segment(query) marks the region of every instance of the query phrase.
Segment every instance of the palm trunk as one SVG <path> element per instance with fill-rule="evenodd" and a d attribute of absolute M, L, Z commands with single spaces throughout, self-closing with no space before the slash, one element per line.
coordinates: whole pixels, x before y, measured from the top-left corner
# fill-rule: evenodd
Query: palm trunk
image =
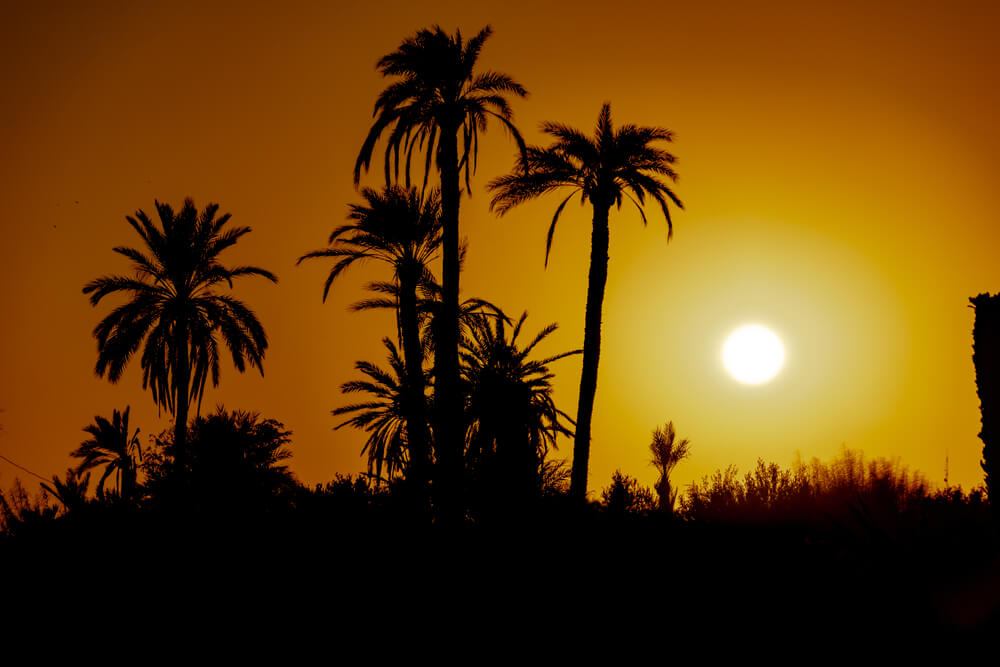
<path fill-rule="evenodd" d="M 423 371 L 423 352 L 420 344 L 416 294 L 417 276 L 414 267 L 407 267 L 401 272 L 400 285 L 399 316 L 405 367 L 407 400 L 407 436 L 410 459 L 410 467 L 409 476 L 423 497 L 429 477 L 429 431 L 427 423 L 424 376 Z"/>
<path fill-rule="evenodd" d="M 970 300 L 976 310 L 973 331 L 973 360 L 976 376 L 977 394 L 980 400 L 982 429 L 978 435 L 983 443 L 983 455 L 981 466 L 984 472 L 987 496 L 995 511 L 994 516 L 1000 518 L 1000 512 L 995 510 L 1000 507 L 1000 441 L 1000 345 L 997 341 L 1000 337 L 1000 295 L 981 294 Z"/>
<path fill-rule="evenodd" d="M 460 494 L 463 465 L 462 428 L 462 407 L 458 393 L 459 375 L 458 353 L 459 235 L 459 181 L 457 131 L 457 124 L 453 127 L 442 127 L 439 146 L 438 165 L 440 171 L 443 232 L 443 268 L 442 272 L 443 292 L 442 310 L 439 316 L 443 319 L 443 326 L 437 328 L 438 338 L 435 342 L 435 432 L 438 467 L 437 485 L 443 518 L 447 521 L 458 521 L 462 512 Z"/>
<path fill-rule="evenodd" d="M 189 405 L 190 366 L 189 362 L 188 345 L 185 328 L 178 325 L 175 341 L 177 349 L 177 366 L 174 370 L 175 417 L 174 440 L 174 462 L 177 472 L 183 476 L 187 459 L 186 452 L 187 444 L 186 440 Z"/>
<path fill-rule="evenodd" d="M 119 494 L 121 499 L 127 501 L 131 501 L 134 494 L 135 482 L 135 474 L 134 467 L 130 466 L 124 470 L 119 467 Z"/>
<path fill-rule="evenodd" d="M 596 391 L 601 340 L 602 309 L 607 277 L 609 238 L 609 206 L 598 201 L 594 203 L 593 225 L 583 348 L 583 358 L 575 436 L 570 495 L 582 503 L 585 499 L 587 491 L 591 425 Z"/>

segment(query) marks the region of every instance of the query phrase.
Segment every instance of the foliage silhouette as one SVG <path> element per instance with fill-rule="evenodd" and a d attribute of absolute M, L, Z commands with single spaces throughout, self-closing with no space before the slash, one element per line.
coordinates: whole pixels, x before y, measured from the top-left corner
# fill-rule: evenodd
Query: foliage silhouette
<path fill-rule="evenodd" d="M 651 462 L 657 469 L 659 476 L 654 488 L 658 495 L 658 509 L 672 516 L 676 503 L 678 490 L 671 485 L 669 477 L 673 469 L 678 463 L 689 455 L 690 443 L 688 439 L 677 440 L 675 430 L 672 421 L 668 421 L 663 430 L 658 426 L 654 431 L 650 449 L 652 458 Z"/>
<path fill-rule="evenodd" d="M 358 361 L 354 366 L 369 378 L 364 381 L 351 381 L 340 386 L 344 393 L 364 392 L 370 394 L 373 400 L 341 407 L 331 412 L 336 416 L 354 414 L 351 418 L 335 427 L 351 426 L 370 433 L 361 455 L 368 454 L 368 474 L 381 483 L 389 483 L 408 473 L 410 460 L 409 435 L 406 425 L 409 396 L 405 388 L 406 365 L 395 344 L 387 337 L 382 340 L 388 351 L 389 371 L 371 362 Z M 442 311 L 441 287 L 428 271 L 419 283 L 419 296 L 416 308 L 421 329 L 421 347 L 425 355 L 434 350 L 434 339 L 438 330 L 439 315 Z M 471 298 L 463 301 L 460 308 L 460 325 L 464 340 L 478 317 L 487 315 L 506 318 L 499 308 L 484 299 Z M 356 305 L 361 309 L 378 308 L 397 308 L 399 285 L 378 284 L 379 290 L 391 296 L 391 300 L 371 299 Z M 431 461 L 438 460 L 440 453 L 436 438 L 432 438 Z M 424 375 L 425 386 L 430 384 L 430 378 Z"/>
<path fill-rule="evenodd" d="M 403 378 L 406 373 L 405 364 L 393 342 L 388 338 L 384 338 L 383 342 L 388 351 L 390 372 L 370 362 L 356 361 L 355 368 L 367 376 L 368 380 L 349 381 L 341 385 L 341 391 L 348 394 L 362 392 L 371 395 L 371 400 L 347 405 L 331 411 L 334 416 L 353 415 L 334 428 L 349 426 L 368 432 L 369 436 L 362 450 L 362 455 L 368 454 L 368 473 L 380 481 L 390 481 L 405 470 L 409 461 L 408 432 L 406 425 L 406 415 L 411 412 L 406 405 L 411 396 L 405 389 Z M 383 468 L 386 475 L 383 479 Z"/>
<path fill-rule="evenodd" d="M 21 535 L 40 525 L 44 525 L 56 517 L 58 513 L 58 507 L 48 502 L 48 494 L 43 490 L 33 501 L 18 478 L 15 478 L 13 485 L 6 493 L 0 488 L 0 530 L 9 537 Z"/>
<path fill-rule="evenodd" d="M 557 329 L 556 323 L 546 326 L 525 345 L 519 348 L 518 339 L 527 316 L 526 311 L 509 330 L 506 317 L 478 314 L 469 318 L 469 335 L 462 340 L 462 367 L 463 393 L 466 397 L 466 459 L 486 497 L 504 495 L 507 503 L 520 504 L 538 496 L 541 490 L 540 468 L 550 447 L 555 447 L 557 435 L 572 436 L 572 431 L 562 420 L 572 426 L 572 419 L 554 404 L 551 382 L 553 375 L 548 366 L 553 362 L 581 352 L 575 350 L 536 360 L 528 358 L 537 345 Z"/>
<path fill-rule="evenodd" d="M 225 228 L 231 216 L 227 213 L 217 218 L 218 204 L 210 204 L 199 214 L 190 198 L 176 214 L 168 204 L 155 203 L 160 222 L 160 228 L 141 210 L 126 219 L 146 245 L 145 251 L 119 245 L 113 251 L 131 259 L 135 277 L 112 275 L 93 280 L 82 289 L 94 307 L 109 294 L 124 293 L 131 299 L 108 314 L 93 331 L 98 343 L 97 374 L 117 383 L 133 354 L 143 346 L 140 364 L 143 370 L 143 388 L 150 388 L 157 406 L 166 406 L 175 418 L 174 445 L 178 463 L 183 469 L 189 402 L 197 399 L 199 406 L 208 376 L 217 387 L 220 373 L 219 334 L 231 354 L 234 366 L 242 373 L 248 364 L 263 373 L 262 360 L 269 341 L 254 312 L 239 300 L 214 291 L 224 283 L 231 288 L 236 277 L 260 276 L 277 283 L 277 279 L 271 272 L 254 266 L 225 267 L 218 262 L 219 255 L 252 230 L 248 227 Z"/>
<path fill-rule="evenodd" d="M 185 470 L 179 472 L 176 463 L 177 448 L 170 431 L 162 433 L 144 458 L 142 468 L 147 478 L 146 490 L 152 502 L 216 514 L 245 516 L 273 510 L 283 504 L 282 498 L 295 492 L 298 486 L 294 476 L 284 462 L 293 455 L 288 448 L 291 434 L 280 422 L 272 419 L 262 419 L 258 413 L 242 411 L 228 412 L 220 405 L 214 414 L 194 418 L 189 425 Z"/>
<path fill-rule="evenodd" d="M 399 338 L 403 352 L 405 371 L 402 376 L 408 396 L 406 403 L 407 444 L 410 470 L 407 477 L 419 485 L 425 485 L 429 478 L 430 450 L 430 433 L 428 429 L 423 364 L 423 349 L 420 339 L 420 315 L 418 311 L 418 285 L 432 279 L 428 265 L 441 245 L 440 197 L 435 189 L 424 200 L 414 187 L 406 190 L 398 186 L 387 185 L 381 192 L 366 187 L 361 191 L 366 204 L 351 204 L 348 217 L 352 222 L 334 229 L 329 238 L 330 248 L 311 252 L 299 258 L 299 262 L 311 258 L 333 258 L 338 259 L 325 282 L 323 295 L 324 301 L 334 280 L 345 270 L 356 262 L 372 259 L 388 263 L 393 269 L 393 282 L 391 286 L 374 282 L 373 287 L 394 297 L 390 303 L 396 313 Z M 356 305 L 359 309 L 388 304 L 376 298 Z"/>
<path fill-rule="evenodd" d="M 435 353 L 434 424 L 439 456 L 441 491 L 447 517 L 457 519 L 460 514 L 458 495 L 462 464 L 461 403 L 459 395 L 459 228 L 460 174 L 464 167 L 467 192 L 471 173 L 476 168 L 479 132 L 485 131 L 489 117 L 499 121 L 515 139 L 523 154 L 525 145 L 512 121 L 513 115 L 507 96 L 525 97 L 527 91 L 508 75 L 490 71 L 476 73 L 476 64 L 483 46 L 493 30 L 488 26 L 466 42 L 458 30 L 453 37 L 438 27 L 420 30 L 378 61 L 377 68 L 383 77 L 397 77 L 380 94 L 374 106 L 374 122 L 362 146 L 355 165 L 354 180 L 358 184 L 362 169 L 368 170 L 377 140 L 390 128 L 385 155 L 385 174 L 387 184 L 393 172 L 398 179 L 400 156 L 405 154 L 404 180 L 408 187 L 413 151 L 425 150 L 424 181 L 426 186 L 433 156 L 440 175 L 443 233 L 443 318 Z M 459 133 L 462 137 L 462 151 L 459 157 Z"/>
<path fill-rule="evenodd" d="M 88 501 L 87 496 L 90 479 L 90 472 L 80 476 L 75 469 L 69 468 L 66 473 L 64 481 L 59 479 L 58 475 L 53 475 L 51 485 L 44 482 L 40 485 L 43 489 L 57 499 L 64 507 L 68 513 L 86 506 Z"/>
<path fill-rule="evenodd" d="M 648 488 L 640 486 L 635 478 L 616 470 L 612 477 L 612 483 L 602 491 L 602 500 L 608 512 L 615 516 L 623 516 L 629 514 L 646 514 L 654 510 L 657 506 L 652 493 Z"/>
<path fill-rule="evenodd" d="M 710 521 L 728 521 L 826 523 L 832 520 L 837 524 L 886 522 L 899 512 L 919 506 L 929 494 L 929 486 L 921 474 L 911 472 L 897 460 L 877 458 L 866 461 L 860 452 L 845 448 L 828 464 L 813 458 L 808 464 L 800 461 L 788 469 L 759 460 L 754 470 L 740 479 L 736 468 L 731 466 L 692 484 L 682 500 L 682 509 L 687 518 Z"/>
<path fill-rule="evenodd" d="M 570 192 L 557 207 L 548 231 L 546 243 L 546 266 L 557 221 L 565 206 L 574 195 L 579 194 L 581 203 L 590 202 L 593 210 L 591 250 L 586 309 L 582 367 L 573 462 L 572 494 L 581 501 L 586 497 L 591 425 L 597 381 L 601 334 L 602 308 L 607 277 L 610 209 L 614 205 L 620 209 L 625 198 L 635 204 L 645 225 L 647 219 L 642 208 L 648 196 L 659 205 L 668 223 L 668 241 L 673 230 L 667 200 L 682 208 L 680 201 L 660 177 L 676 180 L 677 176 L 672 167 L 676 160 L 673 155 L 650 144 L 659 141 L 670 142 L 674 136 L 670 131 L 657 127 L 621 126 L 616 130 L 612 123 L 609 103 L 600 112 L 594 137 L 590 138 L 573 128 L 557 123 L 547 122 L 542 125 L 542 131 L 555 139 L 547 148 L 533 146 L 528 149 L 526 158 L 513 173 L 493 180 L 488 187 L 495 192 L 491 207 L 502 216 L 518 205 L 555 190 L 569 188 Z"/>
<path fill-rule="evenodd" d="M 84 431 L 90 434 L 91 438 L 85 441 L 71 453 L 72 457 L 82 459 L 76 469 L 78 475 L 100 466 L 104 465 L 104 472 L 98 481 L 97 492 L 99 497 L 104 496 L 104 484 L 108 477 L 115 473 L 118 496 L 127 502 L 135 498 L 137 486 L 137 460 L 141 462 L 142 454 L 138 436 L 139 428 L 130 434 L 129 421 L 129 406 L 122 413 L 114 409 L 112 421 L 100 416 L 95 416 L 94 423 L 85 427 Z"/>
<path fill-rule="evenodd" d="M 973 329 L 973 360 L 976 376 L 977 394 L 980 400 L 981 420 L 982 426 L 979 436 L 983 443 L 982 466 L 988 500 L 995 505 L 994 501 L 1000 494 L 998 487 L 1000 476 L 1000 345 L 996 344 L 1000 336 L 1000 296 L 985 293 L 969 299 L 976 314 Z"/>

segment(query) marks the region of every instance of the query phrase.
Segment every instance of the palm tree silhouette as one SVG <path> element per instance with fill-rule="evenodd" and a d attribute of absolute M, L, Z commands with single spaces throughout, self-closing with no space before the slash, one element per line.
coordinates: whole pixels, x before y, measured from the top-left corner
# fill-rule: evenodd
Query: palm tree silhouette
<path fill-rule="evenodd" d="M 570 493 L 582 501 L 586 496 L 591 426 L 600 352 L 602 308 L 607 277 L 610 209 L 614 204 L 619 210 L 624 199 L 632 200 L 646 224 L 643 206 L 648 196 L 659 204 L 668 224 L 668 241 L 673 233 L 668 200 L 683 209 L 680 201 L 660 177 L 677 180 L 671 165 L 677 160 L 669 153 L 650 144 L 657 141 L 671 141 L 674 135 L 664 128 L 627 125 L 614 129 L 609 104 L 604 104 L 599 115 L 595 136 L 591 139 L 578 130 L 558 123 L 543 123 L 542 130 L 555 139 L 549 147 L 529 147 L 525 160 L 510 174 L 493 180 L 488 186 L 495 194 L 490 206 L 502 216 L 522 203 L 561 188 L 570 188 L 570 192 L 557 207 L 548 231 L 546 243 L 546 266 L 556 224 L 563 209 L 573 196 L 579 192 L 581 204 L 590 201 L 593 211 L 591 250 L 586 309 L 582 367 Z"/>
<path fill-rule="evenodd" d="M 513 115 L 506 95 L 524 97 L 528 92 L 508 75 L 491 71 L 475 73 L 475 66 L 484 43 L 493 31 L 488 25 L 466 43 L 458 30 L 453 37 L 438 27 L 421 30 L 377 62 L 377 68 L 384 77 L 400 77 L 384 89 L 375 103 L 374 122 L 360 150 L 354 170 L 355 185 L 360 181 L 361 170 L 369 168 L 375 144 L 391 126 L 385 152 L 385 174 L 387 184 L 393 172 L 398 179 L 401 153 L 405 155 L 405 184 L 410 185 L 410 166 L 414 150 L 425 150 L 424 181 L 426 186 L 433 155 L 440 175 L 443 228 L 443 323 L 435 354 L 435 429 L 440 448 L 443 444 L 441 463 L 445 497 L 455 498 L 461 473 L 461 404 L 458 391 L 459 375 L 459 221 L 460 175 L 464 167 L 467 193 L 471 173 L 476 167 L 479 132 L 485 131 L 489 117 L 496 119 L 512 134 L 524 154 L 525 144 L 512 122 Z M 447 514 L 457 514 L 456 500 Z M 459 156 L 459 133 L 462 138 L 462 152 Z"/>
<path fill-rule="evenodd" d="M 528 357 L 537 345 L 558 328 L 554 323 L 544 327 L 526 346 L 518 347 L 518 339 L 527 316 L 526 311 L 509 330 L 505 318 L 480 313 L 471 317 L 470 335 L 462 341 L 463 383 L 468 403 L 467 412 L 470 426 L 467 436 L 474 457 L 489 451 L 498 453 L 512 436 L 540 458 L 554 445 L 557 434 L 572 436 L 572 431 L 560 421 L 574 422 L 567 414 L 556 408 L 552 395 L 550 363 L 583 352 L 574 350 L 539 360 L 529 360 Z"/>
<path fill-rule="evenodd" d="M 117 383 L 133 354 L 142 346 L 143 389 L 150 388 L 155 405 L 166 406 L 175 418 L 174 443 L 178 468 L 183 470 L 189 402 L 196 399 L 200 403 L 208 376 L 217 387 L 220 374 L 219 335 L 229 350 L 235 367 L 242 373 L 248 364 L 263 373 L 262 360 L 269 341 L 254 312 L 238 299 L 215 292 L 224 282 L 231 288 L 236 277 L 260 276 L 277 283 L 277 278 L 267 270 L 251 266 L 223 267 L 218 261 L 219 254 L 252 230 L 248 227 L 224 228 L 231 216 L 227 213 L 217 218 L 218 204 L 210 204 L 199 214 L 190 198 L 177 213 L 168 205 L 155 202 L 162 229 L 157 227 L 142 209 L 126 219 L 146 245 L 146 252 L 120 245 L 113 250 L 131 260 L 135 276 L 105 276 L 89 282 L 83 289 L 95 307 L 107 294 L 126 293 L 131 299 L 108 314 L 93 331 L 98 343 L 97 375 Z"/>
<path fill-rule="evenodd" d="M 350 426 L 368 432 L 369 436 L 362 450 L 362 455 L 368 454 L 368 473 L 380 481 L 390 480 L 408 467 L 408 430 L 406 426 L 406 415 L 410 412 L 406 403 L 410 396 L 403 386 L 407 371 L 404 362 L 392 340 L 384 337 L 383 342 L 388 351 L 389 372 L 371 362 L 359 361 L 354 366 L 369 379 L 345 382 L 340 389 L 345 393 L 365 393 L 371 395 L 371 400 L 347 405 L 331 411 L 334 416 L 353 415 L 335 428 Z M 382 475 L 384 467 L 386 472 L 386 479 Z"/>
<path fill-rule="evenodd" d="M 89 472 L 82 476 L 78 475 L 76 470 L 69 468 L 66 472 L 65 481 L 59 479 L 59 475 L 53 475 L 51 485 L 45 482 L 40 485 L 44 490 L 55 497 L 64 507 L 67 512 L 73 512 L 87 505 L 87 494 L 91 475 Z"/>
<path fill-rule="evenodd" d="M 687 438 L 677 440 L 674 426 L 672 421 L 668 421 L 664 428 L 656 427 L 650 447 L 652 457 L 651 462 L 657 469 L 659 477 L 654 487 L 659 497 L 659 509 L 668 514 L 672 514 L 676 503 L 677 491 L 670 483 L 669 476 L 673 469 L 678 463 L 689 455 L 690 442 Z"/>
<path fill-rule="evenodd" d="M 582 352 L 575 350 L 536 360 L 528 358 L 537 345 L 557 329 L 556 323 L 546 326 L 526 345 L 518 347 L 518 339 L 527 316 L 526 311 L 512 328 L 507 327 L 507 318 L 480 313 L 470 318 L 470 333 L 462 342 L 462 375 L 467 404 L 467 458 L 471 466 L 490 467 L 497 471 L 501 482 L 513 496 L 537 492 L 540 478 L 539 468 L 549 448 L 554 447 L 558 434 L 572 436 L 573 432 L 562 420 L 572 425 L 572 419 L 556 407 L 552 395 L 551 380 L 554 376 L 547 365 L 555 361 Z"/>
<path fill-rule="evenodd" d="M 429 265 L 441 244 L 440 198 L 436 189 L 424 200 L 416 189 L 387 185 L 381 192 L 365 187 L 361 193 L 367 204 L 351 204 L 348 219 L 353 222 L 334 229 L 329 238 L 330 247 L 303 255 L 297 262 L 312 258 L 333 258 L 337 259 L 326 280 L 323 294 L 324 302 L 334 280 L 356 262 L 372 259 L 388 263 L 393 269 L 393 283 L 371 283 L 370 288 L 393 297 L 390 303 L 396 312 L 397 328 L 405 362 L 404 383 L 409 396 L 406 405 L 410 412 L 406 416 L 410 466 L 408 477 L 422 487 L 429 480 L 430 436 L 427 421 L 422 347 L 419 334 L 418 285 L 429 278 Z M 354 309 L 387 305 L 381 298 L 359 302 Z"/>
<path fill-rule="evenodd" d="M 92 436 L 70 454 L 75 458 L 83 459 L 75 469 L 78 475 L 100 466 L 104 466 L 104 472 L 98 482 L 97 491 L 99 497 L 103 497 L 105 480 L 116 473 L 118 497 L 129 501 L 135 496 L 136 484 L 137 460 L 141 462 L 142 454 L 138 436 L 139 428 L 130 434 L 129 421 L 129 406 L 122 413 L 114 409 L 112 421 L 100 416 L 95 416 L 94 423 L 82 429 Z"/>

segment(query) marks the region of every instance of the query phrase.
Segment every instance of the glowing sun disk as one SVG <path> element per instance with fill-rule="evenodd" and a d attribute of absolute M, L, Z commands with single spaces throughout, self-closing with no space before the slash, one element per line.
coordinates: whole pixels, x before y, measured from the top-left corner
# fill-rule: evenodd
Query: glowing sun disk
<path fill-rule="evenodd" d="M 755 385 L 764 383 L 774 378 L 783 366 L 785 355 L 783 344 L 776 334 L 765 327 L 758 325 L 745 325 L 730 333 L 723 346 L 722 355 L 723 364 L 731 376 L 741 383 Z"/>

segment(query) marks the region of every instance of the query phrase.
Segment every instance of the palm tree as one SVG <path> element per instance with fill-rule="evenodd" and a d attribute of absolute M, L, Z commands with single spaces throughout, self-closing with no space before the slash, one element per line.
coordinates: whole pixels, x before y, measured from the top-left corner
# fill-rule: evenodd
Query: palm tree
<path fill-rule="evenodd" d="M 407 441 L 408 433 L 405 416 L 409 413 L 406 404 L 410 394 L 404 390 L 405 364 L 393 342 L 387 337 L 382 340 L 389 353 L 388 358 L 391 370 L 387 371 L 373 363 L 361 361 L 355 363 L 355 368 L 367 376 L 367 380 L 350 381 L 343 384 L 340 389 L 345 393 L 363 392 L 371 395 L 371 400 L 344 406 L 331 411 L 334 416 L 353 415 L 335 428 L 350 426 L 369 432 L 369 436 L 362 450 L 362 455 L 368 454 L 368 473 L 381 481 L 383 468 L 387 469 L 386 476 L 389 480 L 407 468 L 409 447 Z"/>
<path fill-rule="evenodd" d="M 470 192 L 470 172 L 476 168 L 479 132 L 485 131 L 489 117 L 496 119 L 512 134 L 524 154 L 525 145 L 512 121 L 513 115 L 506 95 L 524 97 L 528 92 L 508 75 L 490 71 L 475 73 L 475 68 L 482 46 L 493 31 L 488 25 L 466 43 L 458 30 L 453 37 L 438 27 L 421 30 L 378 61 L 377 68 L 384 77 L 400 77 L 383 90 L 374 106 L 374 122 L 360 150 L 354 173 L 355 185 L 360 181 L 361 170 L 369 167 L 376 142 L 391 126 L 385 151 L 385 173 L 387 184 L 394 172 L 398 179 L 400 155 L 405 154 L 405 183 L 409 187 L 413 151 L 425 150 L 424 181 L 426 186 L 433 155 L 440 175 L 443 228 L 443 323 L 435 355 L 435 389 L 436 437 L 443 446 L 441 461 L 444 496 L 455 502 L 461 468 L 461 404 L 459 394 L 459 221 L 460 173 L 465 170 L 466 192 Z M 449 515 L 456 515 L 458 505 L 454 502 Z M 462 138 L 462 152 L 459 156 L 459 134 Z"/>
<path fill-rule="evenodd" d="M 430 437 L 427 421 L 422 349 L 419 332 L 418 289 L 419 284 L 430 279 L 428 266 L 441 244 L 440 198 L 436 189 L 424 200 L 416 189 L 387 185 L 381 192 L 366 187 L 361 192 L 367 204 L 351 204 L 348 219 L 353 221 L 334 230 L 329 239 L 329 248 L 308 253 L 299 258 L 299 263 L 308 258 L 333 258 L 337 259 L 325 282 L 323 296 L 325 300 L 333 282 L 341 273 L 356 262 L 372 259 L 388 263 L 393 269 L 393 284 L 373 283 L 370 287 L 377 291 L 391 294 L 391 302 L 379 299 L 366 300 L 355 305 L 355 310 L 391 304 L 397 315 L 397 327 L 405 361 L 404 383 L 409 396 L 406 405 L 410 412 L 406 416 L 411 478 L 419 485 L 425 484 L 429 477 Z"/>
<path fill-rule="evenodd" d="M 93 331 L 98 343 L 97 375 L 117 383 L 134 353 L 142 346 L 143 389 L 150 388 L 155 405 L 166 406 L 175 418 L 174 443 L 178 467 L 183 470 L 189 402 L 196 399 L 200 403 L 208 376 L 217 387 L 220 375 L 219 334 L 231 354 L 234 365 L 242 373 L 248 364 L 263 373 L 262 360 L 268 344 L 266 333 L 252 310 L 239 300 L 215 291 L 225 283 L 231 288 L 236 277 L 260 276 L 277 283 L 273 273 L 254 266 L 225 267 L 218 262 L 219 254 L 252 230 L 248 227 L 224 228 L 231 216 L 227 213 L 217 218 L 218 204 L 209 204 L 200 214 L 189 198 L 177 213 L 168 205 L 155 201 L 161 229 L 141 210 L 125 218 L 145 243 L 145 251 L 119 245 L 113 251 L 132 260 L 134 276 L 110 275 L 93 280 L 82 289 L 94 307 L 109 294 L 124 293 L 131 299 L 108 314 Z"/>
<path fill-rule="evenodd" d="M 88 489 L 91 476 L 89 472 L 81 477 L 75 469 L 69 468 L 66 473 L 65 481 L 60 480 L 58 475 L 53 475 L 51 485 L 45 482 L 40 485 L 44 490 L 55 497 L 64 507 L 68 513 L 77 510 L 86 506 Z"/>
<path fill-rule="evenodd" d="M 606 103 L 601 109 L 594 138 L 589 138 L 578 130 L 559 123 L 544 122 L 541 129 L 555 140 L 547 148 L 529 147 L 525 160 L 510 174 L 491 181 L 489 187 L 495 194 L 490 207 L 502 216 L 521 203 L 562 188 L 569 188 L 570 192 L 557 207 L 548 231 L 546 243 L 546 266 L 556 224 L 563 209 L 573 196 L 579 192 L 581 204 L 589 201 L 593 209 L 591 251 L 585 321 L 583 357 L 570 493 L 582 501 L 586 496 L 591 424 L 596 390 L 600 347 L 602 308 L 607 277 L 610 209 L 614 204 L 618 209 L 626 198 L 636 205 L 645 225 L 646 217 L 643 209 L 647 196 L 658 203 L 667 221 L 669 239 L 673 233 L 668 200 L 683 209 L 680 201 L 660 177 L 677 180 L 671 165 L 677 160 L 673 155 L 652 145 L 656 141 L 671 141 L 674 135 L 664 128 L 624 125 L 615 130 L 612 124 L 610 106 Z"/>
<path fill-rule="evenodd" d="M 561 422 L 563 418 L 572 426 L 572 419 L 556 407 L 552 395 L 551 381 L 554 376 L 548 367 L 552 362 L 582 352 L 575 350 L 538 360 L 527 359 L 535 347 L 558 328 L 556 324 L 547 325 L 526 345 L 519 347 L 517 341 L 527 316 L 525 311 L 511 330 L 507 328 L 507 318 L 480 314 L 471 317 L 470 335 L 462 341 L 462 364 L 464 392 L 467 402 L 467 457 L 472 462 L 495 456 L 514 465 L 507 467 L 525 471 L 529 480 L 537 479 L 539 466 L 549 448 L 554 447 L 557 435 L 572 436 L 572 430 Z"/>
<path fill-rule="evenodd" d="M 555 405 L 552 394 L 550 363 L 581 352 L 576 350 L 541 359 L 528 359 L 538 344 L 556 330 L 557 325 L 551 323 L 521 348 L 517 342 L 528 313 L 524 313 L 511 328 L 505 316 L 493 316 L 483 313 L 470 318 L 470 334 L 462 340 L 463 393 L 466 397 L 466 458 L 477 487 L 489 508 L 499 500 L 507 510 L 522 508 L 541 493 L 546 453 L 560 435 L 572 436 L 572 419 Z"/>
<path fill-rule="evenodd" d="M 689 455 L 690 441 L 686 439 L 677 440 L 673 422 L 669 420 L 662 430 L 658 425 L 653 433 L 653 437 L 650 447 L 652 458 L 651 462 L 657 469 L 659 477 L 654 487 L 659 497 L 659 509 L 671 515 L 676 504 L 677 490 L 670 485 L 669 475 L 678 463 Z"/>
<path fill-rule="evenodd" d="M 142 454 L 138 436 L 139 428 L 130 434 L 129 421 L 129 406 L 122 412 L 114 409 L 112 421 L 100 416 L 95 416 L 95 422 L 82 429 L 92 437 L 83 442 L 70 456 L 82 459 L 76 469 L 78 475 L 97 467 L 104 465 L 104 472 L 98 482 L 97 491 L 99 497 L 104 495 L 104 483 L 113 473 L 117 475 L 117 488 L 119 497 L 128 501 L 134 497 L 136 486 L 137 459 L 141 462 Z"/>

